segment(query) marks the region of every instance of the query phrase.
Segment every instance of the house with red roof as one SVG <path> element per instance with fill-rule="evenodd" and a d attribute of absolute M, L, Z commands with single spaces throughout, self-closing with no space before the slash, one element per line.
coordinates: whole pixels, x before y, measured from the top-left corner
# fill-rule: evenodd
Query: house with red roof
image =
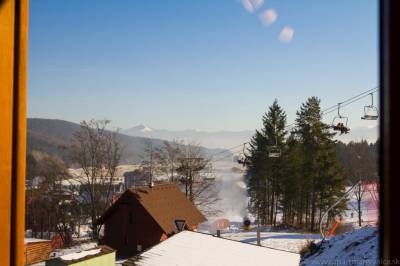
<path fill-rule="evenodd" d="M 100 242 L 116 250 L 119 257 L 129 257 L 137 254 L 144 250 L 153 246 L 184 229 L 196 231 L 198 224 L 207 220 L 204 216 L 196 207 L 175 184 L 159 184 L 161 185 L 139 187 L 126 190 L 105 212 L 95 223 L 104 225 L 104 235 Z"/>

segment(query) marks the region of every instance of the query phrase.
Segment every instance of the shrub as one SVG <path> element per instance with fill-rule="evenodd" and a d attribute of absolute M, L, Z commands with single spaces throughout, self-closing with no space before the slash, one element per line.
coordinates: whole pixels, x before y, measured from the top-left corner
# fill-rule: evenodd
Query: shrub
<path fill-rule="evenodd" d="M 318 250 L 318 246 L 314 241 L 308 240 L 307 241 L 302 247 L 301 247 L 299 252 L 301 257 L 302 258 L 307 257 L 313 254 Z"/>

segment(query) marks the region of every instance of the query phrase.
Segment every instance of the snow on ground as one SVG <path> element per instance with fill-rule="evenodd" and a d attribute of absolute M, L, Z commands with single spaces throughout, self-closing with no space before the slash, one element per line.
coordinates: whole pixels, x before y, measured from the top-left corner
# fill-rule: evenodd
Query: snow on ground
<path fill-rule="evenodd" d="M 219 161 L 214 164 L 214 172 L 216 177 L 215 182 L 216 187 L 219 192 L 218 196 L 219 200 L 214 207 L 220 211 L 217 216 L 206 218 L 210 221 L 223 218 L 230 220 L 242 221 L 243 217 L 248 215 L 247 207 L 248 201 L 246 186 L 243 175 L 243 169 L 238 163 L 231 161 Z"/>
<path fill-rule="evenodd" d="M 322 244 L 321 249 L 314 254 L 308 257 L 306 255 L 300 266 L 323 265 L 379 265 L 378 260 L 379 256 L 378 251 L 378 227 L 365 227 L 330 239 Z"/>
<path fill-rule="evenodd" d="M 321 239 L 319 234 L 314 234 L 297 233 L 289 232 L 268 232 L 264 231 L 260 232 L 261 246 L 265 247 L 269 247 L 282 250 L 285 250 L 298 253 L 301 247 L 305 244 L 310 240 L 317 241 L 317 242 Z M 250 231 L 232 232 L 222 233 L 221 237 L 234 240 L 240 241 L 240 242 L 256 244 L 257 242 L 256 230 Z"/>
<path fill-rule="evenodd" d="M 362 225 L 373 224 L 377 224 L 379 217 L 379 189 L 376 183 L 371 182 L 371 183 L 363 185 L 362 190 L 363 191 L 361 204 L 362 220 Z M 358 216 L 357 201 L 356 192 L 349 194 L 349 200 L 347 205 L 348 209 L 344 214 L 342 218 L 345 223 L 353 223 L 356 227 L 358 223 Z M 350 188 L 351 187 L 347 187 L 346 190 Z"/>
<path fill-rule="evenodd" d="M 188 231 L 183 231 L 171 237 L 141 254 L 139 260 L 135 262 L 135 265 L 161 265 L 165 266 L 172 265 L 176 266 L 185 265 L 197 266 L 204 265 L 226 265 L 235 266 L 250 265 L 255 266 L 268 264 L 269 265 L 290 266 L 299 264 L 300 256 L 294 253 L 260 247 L 220 238 L 205 234 Z"/>
<path fill-rule="evenodd" d="M 206 233 L 216 234 L 216 229 L 212 228 L 213 222 L 219 219 L 228 219 L 231 225 L 229 229 L 221 231 L 221 237 L 238 241 L 255 244 L 257 243 L 256 234 L 256 230 L 246 231 L 241 230 L 243 218 L 247 216 L 254 222 L 254 218 L 247 211 L 248 198 L 247 196 L 246 185 L 244 181 L 242 167 L 235 162 L 231 161 L 220 161 L 214 164 L 215 178 L 216 185 L 219 191 L 219 197 L 220 199 L 215 207 L 221 211 L 217 216 L 207 218 L 209 222 L 199 225 L 198 231 Z M 320 240 L 320 236 L 316 234 L 308 234 L 288 232 L 270 232 L 262 229 L 261 236 L 261 245 L 263 246 L 296 252 L 309 240 Z"/>
<path fill-rule="evenodd" d="M 318 242 L 321 240 L 321 236 L 318 234 L 305 233 L 301 232 L 281 231 L 273 231 L 266 228 L 262 228 L 260 234 L 261 246 L 273 248 L 288 251 L 294 252 L 298 253 L 303 246 L 309 241 L 313 241 Z M 242 222 L 232 222 L 229 228 L 221 230 L 221 237 L 224 238 L 242 242 L 244 243 L 257 244 L 257 236 L 256 227 L 254 227 L 250 230 L 245 230 L 241 229 L 242 225 Z M 200 224 L 198 230 L 200 232 L 217 235 L 214 229 L 209 229 L 207 224 Z"/>

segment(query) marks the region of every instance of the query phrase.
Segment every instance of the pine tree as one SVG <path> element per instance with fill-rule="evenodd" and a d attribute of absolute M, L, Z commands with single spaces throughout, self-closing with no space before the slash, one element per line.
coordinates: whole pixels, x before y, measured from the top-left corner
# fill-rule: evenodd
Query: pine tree
<path fill-rule="evenodd" d="M 295 226 L 312 231 L 316 230 L 323 214 L 337 199 L 343 195 L 345 186 L 345 180 L 342 169 L 338 162 L 336 154 L 336 144 L 333 140 L 334 134 L 330 132 L 330 126 L 322 122 L 320 106 L 320 100 L 315 97 L 311 97 L 302 105 L 297 113 L 296 127 L 286 139 L 286 114 L 275 100 L 262 118 L 263 126 L 261 130 L 257 130 L 250 142 L 248 158 L 250 163 L 247 169 L 246 178 L 250 200 L 250 209 L 262 225 L 276 225 L 278 213 L 282 215 L 281 222 L 288 226 Z M 344 201 L 331 212 L 330 217 L 340 214 L 347 206 Z M 280 150 L 280 157 L 271 157 L 272 147 Z"/>
<path fill-rule="evenodd" d="M 305 204 L 301 207 L 305 212 L 305 227 L 312 231 L 316 230 L 316 225 L 319 221 L 324 211 L 344 192 L 345 182 L 344 176 L 336 158 L 335 142 L 333 140 L 334 133 L 329 132 L 329 125 L 322 122 L 320 106 L 320 100 L 316 97 L 311 97 L 302 105 L 297 113 L 297 117 L 296 121 L 297 127 L 296 134 L 301 144 L 302 162 L 302 173 L 304 181 L 302 184 L 302 192 L 305 199 Z M 337 207 L 335 211 L 340 212 L 343 204 Z"/>
<path fill-rule="evenodd" d="M 280 188 L 280 182 L 282 162 L 282 158 L 272 158 L 269 156 L 273 149 L 281 151 L 284 147 L 286 116 L 276 99 L 262 118 L 263 128 L 254 135 L 250 143 L 250 166 L 247 173 L 250 198 L 253 212 L 259 217 L 262 224 L 276 224 L 276 218 L 279 206 Z"/>

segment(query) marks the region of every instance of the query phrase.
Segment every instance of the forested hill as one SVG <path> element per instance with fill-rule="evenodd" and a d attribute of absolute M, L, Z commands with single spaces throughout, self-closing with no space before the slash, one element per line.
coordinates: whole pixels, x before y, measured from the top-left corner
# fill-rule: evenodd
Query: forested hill
<path fill-rule="evenodd" d="M 347 144 L 340 142 L 336 143 L 336 155 L 338 160 L 342 166 L 348 179 L 353 183 L 361 178 L 367 181 L 373 181 L 377 179 L 378 175 L 378 150 L 379 140 L 375 143 L 371 144 L 366 141 L 355 142 L 351 142 Z"/>
<path fill-rule="evenodd" d="M 70 157 L 67 148 L 70 144 L 70 141 L 74 133 L 80 129 L 80 125 L 78 124 L 62 120 L 54 119 L 28 118 L 27 125 L 27 144 L 28 152 L 35 150 L 41 151 L 51 155 L 55 155 L 63 159 L 66 163 L 70 163 Z M 144 157 L 144 153 L 148 139 L 141 137 L 133 137 L 118 133 L 117 138 L 123 150 L 122 159 L 121 163 L 140 163 Z M 152 139 L 153 148 L 161 147 L 163 140 L 157 139 Z M 210 155 L 221 151 L 221 149 L 210 149 L 204 148 L 205 154 Z"/>
<path fill-rule="evenodd" d="M 32 150 L 38 150 L 52 155 L 56 155 L 68 163 L 70 161 L 66 147 L 70 144 L 70 140 L 74 132 L 80 130 L 80 125 L 78 124 L 62 120 L 52 119 L 28 118 L 28 125 L 27 137 L 28 145 L 28 152 Z M 370 144 L 365 141 L 360 142 L 351 142 L 347 144 L 340 142 L 336 143 L 336 151 L 337 157 L 344 169 L 347 176 L 357 176 L 360 174 L 368 178 L 373 178 L 377 176 L 377 144 Z M 122 158 L 122 163 L 137 163 L 142 160 L 145 147 L 146 138 L 129 136 L 122 134 L 118 134 L 118 139 L 124 150 Z M 212 154 L 221 151 L 221 149 L 204 149 L 207 154 Z M 163 140 L 157 139 L 153 139 L 153 145 L 156 147 L 162 145 Z"/>

